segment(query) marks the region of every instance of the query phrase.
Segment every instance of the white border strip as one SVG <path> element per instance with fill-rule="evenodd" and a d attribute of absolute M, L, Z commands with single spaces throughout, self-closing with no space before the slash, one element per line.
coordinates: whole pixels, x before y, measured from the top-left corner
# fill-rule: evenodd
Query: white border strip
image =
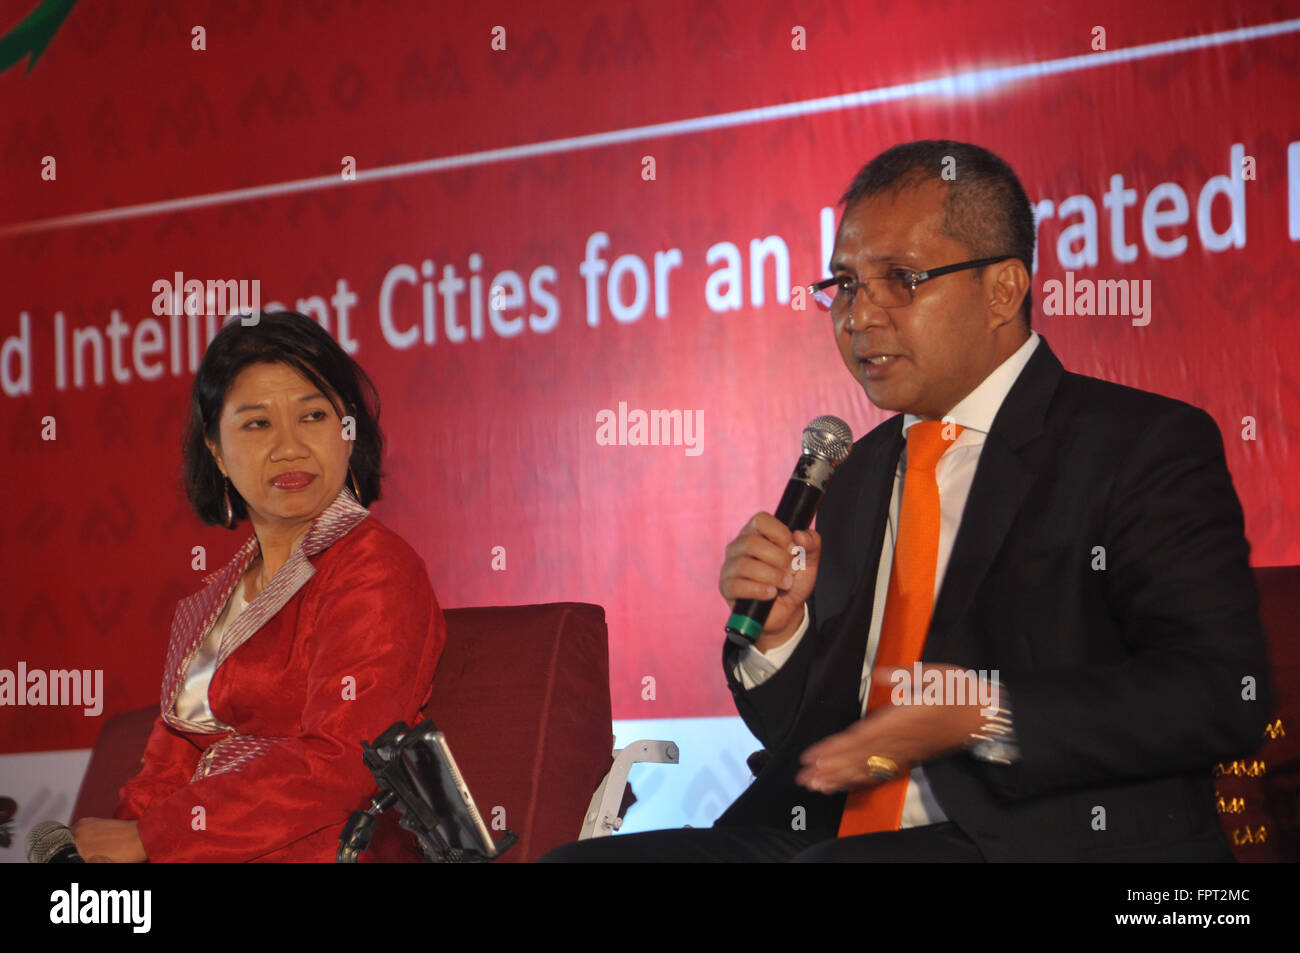
<path fill-rule="evenodd" d="M 925 96 L 953 97 L 977 94 L 1013 82 L 1300 32 L 1300 18 L 1116 50 L 1094 52 L 1055 60 L 989 69 L 863 91 L 605 132 L 385 166 L 358 172 L 355 179 L 346 181 L 336 174 L 17 223 L 0 226 L 0 238 L 273 197 L 488 164 L 800 117 Z"/>

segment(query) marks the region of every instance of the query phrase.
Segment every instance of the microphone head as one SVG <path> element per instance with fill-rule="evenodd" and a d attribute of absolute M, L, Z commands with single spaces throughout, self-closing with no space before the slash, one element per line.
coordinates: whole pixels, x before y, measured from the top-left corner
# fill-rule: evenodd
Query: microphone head
<path fill-rule="evenodd" d="M 816 418 L 804 429 L 802 437 L 802 448 L 804 453 L 813 455 L 829 461 L 833 466 L 837 466 L 847 458 L 852 447 L 853 439 L 851 430 L 845 422 L 833 415 L 824 415 Z"/>
<path fill-rule="evenodd" d="M 29 833 L 26 842 L 26 850 L 28 861 L 32 863 L 46 863 L 57 852 L 67 846 L 75 846 L 75 839 L 67 826 L 55 821 L 43 821 L 34 826 Z"/>

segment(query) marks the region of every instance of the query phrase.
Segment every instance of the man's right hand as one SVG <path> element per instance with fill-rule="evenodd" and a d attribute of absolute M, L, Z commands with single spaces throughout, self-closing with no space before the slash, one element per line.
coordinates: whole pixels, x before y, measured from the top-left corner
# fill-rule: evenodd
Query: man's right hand
<path fill-rule="evenodd" d="M 775 600 L 756 647 L 764 653 L 788 641 L 802 623 L 804 604 L 814 588 L 821 545 L 820 535 L 812 530 L 793 532 L 769 513 L 760 511 L 748 522 L 737 537 L 727 545 L 719 583 L 720 592 L 732 609 L 739 599 Z M 795 569 L 795 545 L 803 548 L 801 569 Z"/>

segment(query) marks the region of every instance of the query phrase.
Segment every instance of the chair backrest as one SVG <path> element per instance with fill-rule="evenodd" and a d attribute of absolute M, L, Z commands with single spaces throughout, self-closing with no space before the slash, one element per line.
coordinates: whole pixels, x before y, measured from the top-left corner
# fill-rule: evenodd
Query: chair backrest
<path fill-rule="evenodd" d="M 120 789 L 141 770 L 144 750 L 155 719 L 158 715 L 159 706 L 156 702 L 150 706 L 121 713 L 107 719 L 96 741 L 80 787 L 70 822 L 85 817 L 111 818 L 118 807 Z"/>
<path fill-rule="evenodd" d="M 612 732 L 607 631 L 602 607 L 588 604 L 559 604 L 451 609 L 445 612 L 448 636 L 425 712 L 445 734 L 458 765 L 490 829 L 496 819 L 519 834 L 519 842 L 504 855 L 501 861 L 529 862 L 557 845 L 578 839 L 587 803 L 612 761 Z M 111 817 L 117 806 L 119 789 L 140 770 L 140 759 L 157 711 L 156 705 L 117 715 L 107 721 L 95 746 L 73 811 L 73 820 L 88 816 Z"/>
<path fill-rule="evenodd" d="M 588 801 L 612 762 L 612 718 L 609 685 L 608 640 L 603 608 L 590 604 L 560 603 L 543 605 L 447 609 L 448 640 L 434 678 L 433 693 L 425 711 L 446 736 L 458 766 L 489 829 L 502 824 L 518 833 L 520 840 L 502 859 L 518 862 L 532 861 L 556 846 L 578 839 Z"/>
<path fill-rule="evenodd" d="M 1274 702 L 1274 713 L 1259 747 L 1251 756 L 1216 766 L 1215 788 L 1220 818 L 1238 861 L 1300 861 L 1300 624 L 1300 566 L 1259 567 L 1253 570 L 1260 594 L 1262 620 L 1268 646 Z"/>

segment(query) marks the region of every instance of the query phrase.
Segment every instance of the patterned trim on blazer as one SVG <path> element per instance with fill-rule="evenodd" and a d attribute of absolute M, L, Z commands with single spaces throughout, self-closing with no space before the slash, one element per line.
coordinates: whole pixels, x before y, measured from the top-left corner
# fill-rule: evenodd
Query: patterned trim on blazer
<path fill-rule="evenodd" d="M 231 737 L 210 745 L 196 770 L 195 778 L 238 769 L 281 739 L 264 739 L 239 734 L 230 726 L 197 724 L 177 717 L 172 709 L 184 685 L 192 659 L 261 546 L 253 533 L 226 566 L 204 577 L 205 589 L 180 601 L 173 620 L 161 693 L 161 716 L 168 725 L 182 731 L 205 734 L 231 733 Z M 370 513 L 344 488 L 309 528 L 302 541 L 257 597 L 245 608 L 223 634 L 216 662 L 217 668 L 293 597 L 317 571 L 308 558 L 320 553 L 360 524 Z M 218 758 L 218 745 L 223 749 Z"/>

